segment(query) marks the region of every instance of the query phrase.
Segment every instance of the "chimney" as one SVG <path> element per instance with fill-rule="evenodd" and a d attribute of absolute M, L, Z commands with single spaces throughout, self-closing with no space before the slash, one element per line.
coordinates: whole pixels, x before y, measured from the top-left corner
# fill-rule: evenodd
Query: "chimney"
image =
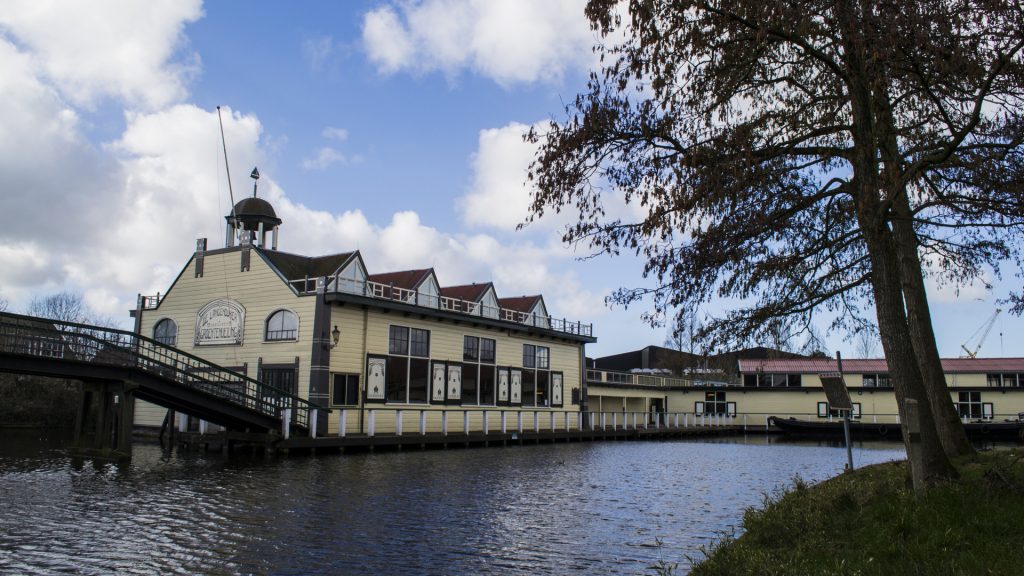
<path fill-rule="evenodd" d="M 203 277 L 204 271 L 204 256 L 207 249 L 207 238 L 201 238 L 196 240 L 195 265 L 195 277 L 199 278 Z"/>
<path fill-rule="evenodd" d="M 244 272 L 250 270 L 250 263 L 252 244 L 252 237 L 250 231 L 243 231 L 241 238 L 241 264 L 240 271 Z"/>

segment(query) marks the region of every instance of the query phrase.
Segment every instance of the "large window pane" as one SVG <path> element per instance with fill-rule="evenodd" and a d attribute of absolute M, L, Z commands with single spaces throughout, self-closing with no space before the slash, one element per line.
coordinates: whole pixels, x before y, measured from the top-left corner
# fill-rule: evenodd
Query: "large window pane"
<path fill-rule="evenodd" d="M 536 346 L 536 367 L 539 369 L 549 369 L 549 359 L 550 355 L 548 347 Z"/>
<path fill-rule="evenodd" d="M 359 376 L 355 374 L 334 374 L 332 385 L 332 405 L 358 405 Z"/>
<path fill-rule="evenodd" d="M 429 360 L 424 359 L 410 358 L 409 389 L 409 403 L 426 403 L 428 399 L 429 365 Z"/>
<path fill-rule="evenodd" d="M 535 393 L 536 389 L 535 374 L 533 370 L 524 370 L 522 373 L 522 406 L 535 406 Z"/>
<path fill-rule="evenodd" d="M 398 326 L 391 326 L 389 337 L 389 353 L 405 355 L 409 354 L 409 328 Z"/>
<path fill-rule="evenodd" d="M 960 392 L 958 396 L 959 400 L 958 405 L 958 411 L 961 418 L 979 419 L 983 417 L 981 400 L 980 396 L 980 392 Z"/>
<path fill-rule="evenodd" d="M 464 364 L 462 370 L 462 385 L 461 400 L 463 404 L 478 404 L 478 399 L 477 392 L 478 380 L 477 375 L 478 365 L 474 364 Z"/>
<path fill-rule="evenodd" d="M 496 367 L 492 365 L 480 365 L 479 387 L 480 391 L 480 403 L 484 405 L 491 405 L 495 404 L 495 397 Z"/>
<path fill-rule="evenodd" d="M 471 362 L 476 362 L 479 358 L 479 338 L 472 336 L 464 336 L 464 341 L 463 360 Z"/>
<path fill-rule="evenodd" d="M 411 329 L 411 343 L 410 356 L 429 357 L 429 331 L 418 329 Z"/>
<path fill-rule="evenodd" d="M 388 357 L 387 361 L 386 380 L 386 399 L 390 402 L 407 402 L 407 387 L 408 365 L 409 359 L 406 357 Z"/>
<path fill-rule="evenodd" d="M 549 372 L 539 370 L 536 374 L 536 405 L 545 407 L 550 405 L 550 385 Z"/>
<path fill-rule="evenodd" d="M 535 346 L 527 344 L 523 344 L 523 366 L 527 368 L 531 368 L 535 367 L 536 363 L 536 351 Z"/>
<path fill-rule="evenodd" d="M 492 364 L 495 363 L 495 356 L 496 344 L 495 340 L 485 338 L 480 340 L 480 361 L 483 363 L 488 363 Z"/>
<path fill-rule="evenodd" d="M 704 413 L 709 414 L 728 414 L 728 405 L 725 392 L 718 392 L 710 391 L 705 393 Z"/>

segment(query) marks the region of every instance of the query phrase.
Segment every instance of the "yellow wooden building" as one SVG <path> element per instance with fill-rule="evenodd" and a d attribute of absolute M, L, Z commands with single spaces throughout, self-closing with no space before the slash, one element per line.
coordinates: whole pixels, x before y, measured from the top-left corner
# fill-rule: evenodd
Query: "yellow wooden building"
<path fill-rule="evenodd" d="M 533 426 L 561 424 L 578 428 L 585 405 L 585 344 L 595 342 L 591 325 L 550 316 L 542 295 L 500 298 L 491 282 L 441 287 L 432 268 L 370 275 L 359 251 L 310 257 L 277 251 L 279 219 L 269 203 L 253 196 L 238 203 L 227 219 L 225 248 L 208 250 L 204 238 L 166 293 L 140 297 L 135 314 L 135 331 L 330 409 L 317 423 L 320 435 L 354 434 L 374 427 L 379 433 L 421 427 L 426 430 L 447 429 L 449 418 L 476 429 L 504 427 L 510 415 L 519 420 L 528 411 Z M 167 410 L 139 401 L 135 413 L 136 426 L 160 426 Z"/>
<path fill-rule="evenodd" d="M 769 416 L 824 422 L 837 416 L 836 410 L 830 410 L 819 375 L 839 371 L 835 359 L 783 359 L 738 359 L 739 380 L 733 384 L 697 385 L 690 379 L 648 373 L 590 369 L 586 374 L 590 409 L 596 413 L 680 413 L 703 419 L 725 420 L 728 424 L 765 425 Z M 964 421 L 991 421 L 1018 420 L 1024 411 L 1024 358 L 955 358 L 942 360 L 950 397 Z M 844 380 L 851 395 L 854 419 L 888 425 L 898 422 L 898 411 L 886 361 L 882 359 L 848 359 L 843 361 Z"/>

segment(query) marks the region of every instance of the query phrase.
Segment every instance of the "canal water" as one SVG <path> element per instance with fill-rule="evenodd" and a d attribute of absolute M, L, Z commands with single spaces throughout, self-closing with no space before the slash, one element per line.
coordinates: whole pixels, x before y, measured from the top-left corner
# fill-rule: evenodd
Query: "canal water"
<path fill-rule="evenodd" d="M 164 452 L 157 445 L 136 443 L 130 464 L 118 464 L 72 459 L 63 447 L 64 439 L 0 430 L 0 573 L 163 574 L 649 574 L 658 562 L 679 563 L 678 573 L 686 573 L 690 558 L 701 558 L 701 547 L 738 530 L 745 507 L 760 505 L 764 497 L 792 485 L 795 475 L 813 484 L 841 472 L 846 449 L 825 443 L 790 443 L 760 436 L 702 441 L 601 442 L 491 448 L 296 457 L 223 457 L 218 454 Z M 853 452 L 856 466 L 903 458 L 900 443 L 859 443 Z"/>

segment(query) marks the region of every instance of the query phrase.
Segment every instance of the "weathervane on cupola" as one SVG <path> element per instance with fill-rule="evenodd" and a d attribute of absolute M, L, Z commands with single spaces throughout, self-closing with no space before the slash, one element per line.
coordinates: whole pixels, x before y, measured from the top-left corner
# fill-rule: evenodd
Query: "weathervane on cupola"
<path fill-rule="evenodd" d="M 253 198 L 256 198 L 257 194 L 257 186 L 260 175 L 257 167 L 254 167 L 249 177 L 254 180 Z"/>
<path fill-rule="evenodd" d="M 235 204 L 232 213 L 226 216 L 227 224 L 226 238 L 228 247 L 233 246 L 234 230 L 241 229 L 243 234 L 249 234 L 253 244 L 261 248 L 266 248 L 266 232 L 272 232 L 272 240 L 271 249 L 276 250 L 278 242 L 278 227 L 282 221 L 277 215 L 270 203 L 263 199 L 257 197 L 259 174 L 258 169 L 254 167 L 250 175 L 254 181 L 253 196 L 242 200 Z"/>

